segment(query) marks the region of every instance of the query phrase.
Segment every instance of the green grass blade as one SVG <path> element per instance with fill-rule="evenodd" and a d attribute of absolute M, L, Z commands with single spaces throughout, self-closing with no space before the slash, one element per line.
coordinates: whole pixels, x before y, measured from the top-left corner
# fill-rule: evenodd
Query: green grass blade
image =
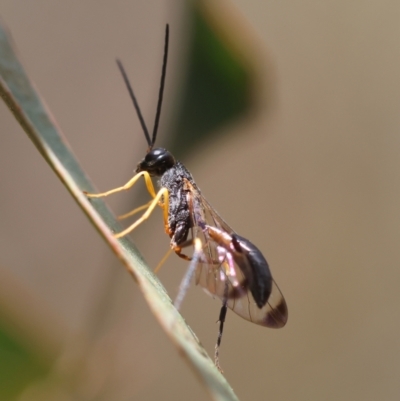
<path fill-rule="evenodd" d="M 50 112 L 41 99 L 28 78 L 12 47 L 11 42 L 4 28 L 0 26 L 0 94 L 3 99 L 36 147 L 108 244 L 137 282 L 150 308 L 164 330 L 191 367 L 203 383 L 214 400 L 238 400 L 224 377 L 220 374 L 207 354 L 200 345 L 196 337 L 173 306 L 170 298 L 162 285 L 146 265 L 141 255 L 129 238 L 117 240 L 113 237 L 112 232 L 122 230 L 113 215 L 107 208 L 102 200 L 89 201 L 82 191 L 94 192 L 94 188 L 79 165 Z"/>

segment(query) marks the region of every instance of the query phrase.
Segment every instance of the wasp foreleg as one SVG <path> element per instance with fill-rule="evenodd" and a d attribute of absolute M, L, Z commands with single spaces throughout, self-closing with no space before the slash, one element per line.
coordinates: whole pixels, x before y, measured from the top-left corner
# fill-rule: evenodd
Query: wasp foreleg
<path fill-rule="evenodd" d="M 147 171 L 143 171 L 137 174 L 124 185 L 120 187 L 110 190 L 109 191 L 97 194 L 88 193 L 85 191 L 83 192 L 87 195 L 85 196 L 92 198 L 96 198 L 105 197 L 115 193 L 130 189 L 139 179 L 143 176 L 145 180 L 146 187 L 148 191 L 153 198 L 157 197 L 156 196 L 155 190 L 149 174 Z"/>
<path fill-rule="evenodd" d="M 130 226 L 121 232 L 117 234 L 115 234 L 115 238 L 120 238 L 126 235 L 132 231 L 147 219 L 151 214 L 156 206 L 158 206 L 161 199 L 163 199 L 162 206 L 164 210 L 164 219 L 165 221 L 165 216 L 168 212 L 168 190 L 165 188 L 161 188 L 157 194 L 151 202 L 146 211 L 141 217 Z"/>
<path fill-rule="evenodd" d="M 139 207 L 138 207 L 131 211 L 123 215 L 118 216 L 118 220 L 122 220 L 132 216 L 141 211 L 146 209 L 151 205 L 152 201 L 149 201 L 149 202 Z"/>

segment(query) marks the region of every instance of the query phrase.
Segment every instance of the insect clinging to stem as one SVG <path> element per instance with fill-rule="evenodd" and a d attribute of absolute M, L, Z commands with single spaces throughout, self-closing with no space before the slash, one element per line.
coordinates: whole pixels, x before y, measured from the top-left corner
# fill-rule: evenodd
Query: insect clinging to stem
<path fill-rule="evenodd" d="M 244 319 L 259 325 L 272 328 L 281 328 L 286 324 L 288 316 L 287 306 L 281 291 L 272 277 L 268 264 L 260 250 L 247 239 L 237 234 L 219 215 L 202 195 L 191 174 L 167 149 L 154 147 L 160 118 L 167 63 L 169 36 L 169 28 L 167 24 L 165 35 L 164 53 L 161 78 L 157 108 L 152 136 L 150 135 L 124 68 L 118 59 L 117 62 L 142 127 L 148 146 L 147 153 L 137 166 L 134 177 L 122 186 L 103 193 L 86 195 L 90 198 L 104 197 L 131 188 L 142 176 L 152 200 L 146 204 L 121 217 L 125 218 L 147 208 L 143 215 L 122 232 L 115 234 L 116 239 L 128 234 L 148 218 L 157 205 L 162 209 L 165 229 L 170 238 L 170 247 L 178 256 L 191 262 L 182 280 L 174 305 L 179 308 L 193 276 L 196 282 L 208 293 L 219 298 L 222 302 L 219 318 L 219 329 L 217 343 L 215 349 L 215 362 L 219 370 L 219 351 L 226 314 L 228 307 Z M 158 178 L 160 189 L 156 192 L 151 177 Z M 193 246 L 193 253 L 189 257 L 183 250 Z"/>

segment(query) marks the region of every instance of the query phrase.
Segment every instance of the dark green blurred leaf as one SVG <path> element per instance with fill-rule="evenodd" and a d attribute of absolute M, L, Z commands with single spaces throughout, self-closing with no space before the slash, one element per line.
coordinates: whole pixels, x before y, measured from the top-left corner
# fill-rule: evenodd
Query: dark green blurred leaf
<path fill-rule="evenodd" d="M 198 2 L 192 6 L 192 16 L 193 20 L 192 35 L 188 57 L 188 69 L 183 87 L 183 91 L 175 122 L 172 127 L 171 140 L 169 147 L 173 154 L 179 158 L 217 129 L 244 114 L 252 105 L 250 93 L 253 82 L 253 72 L 249 68 L 249 64 L 243 62 L 243 58 L 225 40 L 215 26 L 215 20 L 211 24 L 210 15 Z M 219 23 L 224 21 L 219 17 Z"/>
<path fill-rule="evenodd" d="M 34 381 L 44 377 L 49 373 L 49 367 L 44 362 L 38 359 L 26 345 L 20 342 L 16 336 L 11 336 L 0 324 L 0 400 L 13 400 L 28 386 Z"/>

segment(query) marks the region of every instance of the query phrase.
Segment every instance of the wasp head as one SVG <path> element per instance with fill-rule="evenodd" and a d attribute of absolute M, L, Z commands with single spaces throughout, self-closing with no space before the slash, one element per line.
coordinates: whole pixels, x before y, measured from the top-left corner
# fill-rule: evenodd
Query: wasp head
<path fill-rule="evenodd" d="M 167 170 L 174 166 L 176 162 L 174 158 L 170 152 L 165 149 L 161 148 L 156 148 L 150 150 L 146 155 L 142 161 L 137 165 L 136 174 L 142 171 L 146 171 L 152 176 L 160 176 L 164 174 Z"/>

